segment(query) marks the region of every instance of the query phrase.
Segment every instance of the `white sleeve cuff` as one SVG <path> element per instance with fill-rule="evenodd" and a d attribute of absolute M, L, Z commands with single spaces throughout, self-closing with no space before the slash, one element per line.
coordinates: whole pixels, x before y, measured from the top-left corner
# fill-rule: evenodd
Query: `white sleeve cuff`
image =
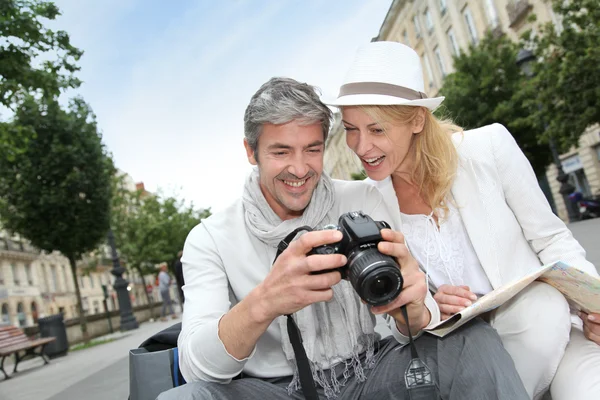
<path fill-rule="evenodd" d="M 231 379 L 241 373 L 247 361 L 254 356 L 256 349 L 256 345 L 248 357 L 241 359 L 237 359 L 228 352 L 220 338 L 218 332 L 218 327 L 220 318 L 205 323 L 201 328 L 201 332 L 196 332 L 188 346 L 196 349 L 191 351 L 192 355 L 197 360 L 191 364 L 201 369 L 194 374 L 205 380 L 224 383 L 228 383 Z"/>
<path fill-rule="evenodd" d="M 423 329 L 427 329 L 440 321 L 440 312 L 439 308 L 432 295 L 428 292 L 427 296 L 425 300 L 425 307 L 430 311 L 431 318 L 429 324 Z M 400 332 L 397 327 L 396 321 L 392 316 L 387 315 L 386 320 L 394 338 L 401 344 L 409 344 L 409 337 Z M 424 330 L 420 330 L 416 335 L 413 335 L 413 339 L 415 339 L 422 335 Z"/>

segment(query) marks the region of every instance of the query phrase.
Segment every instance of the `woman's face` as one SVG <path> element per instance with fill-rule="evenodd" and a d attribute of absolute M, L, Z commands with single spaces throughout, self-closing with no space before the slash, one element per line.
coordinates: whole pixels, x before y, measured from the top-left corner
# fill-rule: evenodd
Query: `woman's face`
<path fill-rule="evenodd" d="M 410 160 L 405 161 L 415 132 L 414 123 L 401 124 L 385 122 L 379 123 L 366 113 L 360 106 L 342 107 L 342 121 L 346 134 L 347 145 L 355 152 L 360 159 L 367 175 L 374 180 L 380 181 L 397 172 L 410 172 Z"/>

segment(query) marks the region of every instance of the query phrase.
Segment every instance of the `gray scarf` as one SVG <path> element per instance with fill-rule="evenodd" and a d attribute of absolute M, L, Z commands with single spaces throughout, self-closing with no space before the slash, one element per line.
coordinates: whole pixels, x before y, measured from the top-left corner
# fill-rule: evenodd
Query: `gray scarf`
<path fill-rule="evenodd" d="M 375 338 L 373 318 L 367 306 L 362 303 L 349 282 L 344 280 L 333 287 L 334 295 L 331 301 L 312 304 L 294 314 L 294 319 L 300 330 L 315 382 L 323 388 L 328 399 L 335 398 L 347 381 L 352 368 L 357 379 L 361 381 L 366 379 L 364 368 L 371 368 L 374 364 L 374 342 Z M 332 180 L 324 172 L 302 217 L 283 221 L 275 214 L 266 201 L 260 188 L 258 170 L 254 169 L 246 181 L 243 197 L 243 201 L 246 225 L 250 232 L 270 247 L 275 248 L 283 238 L 293 230 L 304 225 L 315 228 L 327 223 L 326 219 L 334 204 L 335 196 Z M 283 350 L 294 371 L 293 379 L 288 388 L 289 393 L 299 389 L 300 385 L 297 367 L 293 350 L 288 336 L 286 316 L 282 316 L 277 319 L 281 330 Z M 339 381 L 332 366 L 342 361 L 345 365 L 343 380 Z M 362 364 L 359 355 L 366 350 L 366 358 Z M 325 371 L 330 368 L 329 378 Z"/>

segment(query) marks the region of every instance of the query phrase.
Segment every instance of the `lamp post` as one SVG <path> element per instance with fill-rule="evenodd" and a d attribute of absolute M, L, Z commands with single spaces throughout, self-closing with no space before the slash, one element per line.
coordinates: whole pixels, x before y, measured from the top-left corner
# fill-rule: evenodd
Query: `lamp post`
<path fill-rule="evenodd" d="M 579 214 L 573 202 L 569 198 L 569 196 L 576 188 L 568 182 L 569 176 L 564 172 L 562 164 L 554 138 L 550 134 L 549 139 L 549 145 L 553 159 L 557 169 L 557 179 L 560 183 L 559 193 L 562 195 L 568 215 L 569 222 L 578 220 Z M 521 49 L 518 54 L 516 59 L 516 63 L 527 78 L 531 78 L 534 76 L 533 65 L 535 58 L 533 52 L 527 49 Z M 547 123 L 544 122 L 545 129 L 547 129 Z"/>
<path fill-rule="evenodd" d="M 120 331 L 126 331 L 139 328 L 139 325 L 133 313 L 128 289 L 129 283 L 121 275 L 126 271 L 120 264 L 119 258 L 117 252 L 113 232 L 110 228 L 107 235 L 108 237 L 108 242 L 111 249 L 113 268 L 111 272 L 115 277 L 114 288 L 117 293 L 120 315 Z"/>

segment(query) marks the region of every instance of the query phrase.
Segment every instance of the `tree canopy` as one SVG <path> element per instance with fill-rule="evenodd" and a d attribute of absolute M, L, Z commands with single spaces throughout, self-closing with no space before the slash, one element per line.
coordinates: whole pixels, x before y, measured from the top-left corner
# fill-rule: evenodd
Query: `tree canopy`
<path fill-rule="evenodd" d="M 165 196 L 140 191 L 130 191 L 123 187 L 118 178 L 113 185 L 116 189 L 112 205 L 112 225 L 120 255 L 123 257 L 129 267 L 138 270 L 141 275 L 157 273 L 155 266 L 162 262 L 166 262 L 171 266 L 177 257 L 177 253 L 182 250 L 186 238 L 192 228 L 210 215 L 210 209 L 204 210 L 198 210 L 192 205 L 185 205 L 183 201 L 173 196 Z"/>
<path fill-rule="evenodd" d="M 436 113 L 443 115 L 447 113 L 460 125 L 466 129 L 471 129 L 497 122 L 503 124 L 509 129 L 524 152 L 538 175 L 545 173 L 545 167 L 550 161 L 550 152 L 548 146 L 537 139 L 541 133 L 540 128 L 532 123 L 528 123 L 532 105 L 522 106 L 521 101 L 521 90 L 526 80 L 516 62 L 519 45 L 505 36 L 496 37 L 489 33 L 477 46 L 471 46 L 468 52 L 464 52 L 454 59 L 455 72 L 447 76 L 440 92 L 445 98 L 441 108 Z"/>
<path fill-rule="evenodd" d="M 6 107 L 13 109 L 29 95 L 38 94 L 52 98 L 59 95 L 62 89 L 78 87 L 81 82 L 73 74 L 80 69 L 76 64 L 83 52 L 72 45 L 68 34 L 63 31 L 54 31 L 44 26 L 47 21 L 53 20 L 61 14 L 58 8 L 52 1 L 30 0 L 1 0 L 0 5 L 0 81 L 0 103 Z"/>
<path fill-rule="evenodd" d="M 522 97 L 524 106 L 533 111 L 523 123 L 530 125 L 542 123 L 547 125 L 542 138 L 554 137 L 564 151 L 573 145 L 577 145 L 579 138 L 586 128 L 600 121 L 600 35 L 600 7 L 597 0 L 552 0 L 552 5 L 559 22 L 558 26 L 551 22 L 542 25 L 537 35 L 530 39 L 531 47 L 539 62 L 534 67 L 534 76 Z"/>
<path fill-rule="evenodd" d="M 72 100 L 67 111 L 63 110 L 56 100 L 45 99 L 37 100 L 29 97 L 17 109 L 12 121 L 0 123 L 0 189 L 0 221 L 5 229 L 25 237 L 37 248 L 50 252 L 57 250 L 68 258 L 72 269 L 84 335 L 86 330 L 82 309 L 75 262 L 83 254 L 96 248 L 105 239 L 110 220 L 111 180 L 114 170 L 112 161 L 101 141 L 94 115 L 88 105 L 81 99 Z"/>

